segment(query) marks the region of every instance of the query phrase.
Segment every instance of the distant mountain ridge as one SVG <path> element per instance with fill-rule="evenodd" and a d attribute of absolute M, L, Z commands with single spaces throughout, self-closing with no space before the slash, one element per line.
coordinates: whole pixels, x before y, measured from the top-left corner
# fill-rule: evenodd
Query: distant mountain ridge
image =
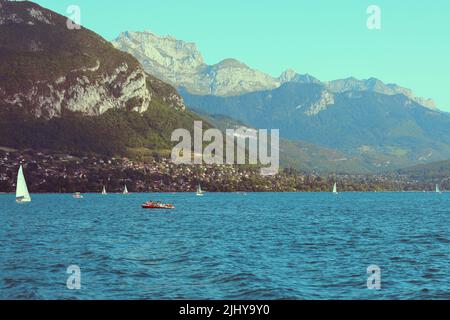
<path fill-rule="evenodd" d="M 331 93 L 340 93 L 348 91 L 370 91 L 389 95 L 402 94 L 421 105 L 433 109 L 437 108 L 435 102 L 431 99 L 416 97 L 411 90 L 392 84 L 385 84 L 380 80 L 373 78 L 365 80 L 359 80 L 355 78 L 350 78 L 324 82 L 308 74 L 299 74 L 290 68 L 276 78 L 257 70 L 252 69 L 243 63 L 233 59 L 226 59 L 214 65 L 205 64 L 203 56 L 194 43 L 190 43 L 178 40 L 170 36 L 161 37 L 149 31 L 143 32 L 125 32 L 112 42 L 115 47 L 131 54 L 139 60 L 147 72 L 177 87 L 183 87 L 190 93 L 200 95 L 233 96 L 254 92 L 275 89 L 288 82 L 296 82 L 306 84 L 324 84 Z"/>
<path fill-rule="evenodd" d="M 338 80 L 331 81 L 326 83 L 327 89 L 335 93 L 341 93 L 351 91 L 367 91 L 379 93 L 387 95 L 391 95 L 402 94 L 404 95 L 413 101 L 421 105 L 431 109 L 436 109 L 436 105 L 434 100 L 414 96 L 412 90 L 405 88 L 399 86 L 395 84 L 386 84 L 379 80 L 375 78 L 371 78 L 366 80 L 359 80 L 351 76 L 350 78 Z"/>

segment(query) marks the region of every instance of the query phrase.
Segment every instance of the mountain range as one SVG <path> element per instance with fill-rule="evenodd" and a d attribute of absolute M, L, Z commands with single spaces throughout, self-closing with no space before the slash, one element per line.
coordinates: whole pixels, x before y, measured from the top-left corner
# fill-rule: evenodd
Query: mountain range
<path fill-rule="evenodd" d="M 141 32 L 125 32 L 112 42 L 116 48 L 131 54 L 139 60 L 147 72 L 167 81 L 178 88 L 188 107 L 195 111 L 215 116 L 223 115 L 255 128 L 277 128 L 284 139 L 292 146 L 299 143 L 311 145 L 322 150 L 332 150 L 343 168 L 351 167 L 358 171 L 383 171 L 450 158 L 450 115 L 438 110 L 433 100 L 415 96 L 412 90 L 393 84 L 387 84 L 376 78 L 361 80 L 352 77 L 324 82 L 308 74 L 301 74 L 289 69 L 276 78 L 251 68 L 235 59 L 227 59 L 215 65 L 207 65 L 195 44 L 182 41 L 169 36 L 161 37 L 149 31 Z M 297 155 L 289 147 L 290 161 Z"/>
<path fill-rule="evenodd" d="M 434 109 L 436 106 L 434 100 L 415 97 L 412 91 L 394 84 L 385 84 L 380 80 L 373 78 L 365 80 L 359 80 L 353 77 L 326 82 L 322 82 L 309 74 L 299 74 L 291 69 L 285 71 L 278 77 L 273 77 L 268 74 L 253 69 L 238 60 L 230 58 L 213 65 L 206 65 L 203 56 L 195 44 L 176 39 L 170 36 L 161 37 L 149 31 L 139 32 L 132 32 L 128 31 L 122 33 L 112 42 L 115 47 L 131 54 L 138 59 L 146 71 L 177 87 L 182 87 L 191 94 L 204 95 L 230 96 L 259 91 L 274 89 L 288 82 L 294 82 L 308 84 L 324 84 L 330 92 L 339 93 L 350 91 L 371 91 L 388 95 L 402 94 L 422 105 Z"/>

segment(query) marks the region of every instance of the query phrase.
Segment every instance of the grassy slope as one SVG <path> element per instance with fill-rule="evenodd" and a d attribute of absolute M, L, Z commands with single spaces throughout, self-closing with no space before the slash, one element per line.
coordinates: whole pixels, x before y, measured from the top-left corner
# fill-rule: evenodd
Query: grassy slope
<path fill-rule="evenodd" d="M 18 109 L 0 107 L 0 145 L 7 147 L 19 149 L 27 148 L 56 150 L 69 152 L 80 151 L 111 155 L 131 155 L 135 157 L 154 151 L 165 156 L 174 144 L 170 140 L 173 129 L 181 128 L 192 129 L 194 120 L 199 119 L 196 115 L 188 111 L 183 112 L 177 111 L 158 102 L 154 101 L 148 111 L 143 114 L 124 110 L 111 110 L 100 116 L 94 117 L 86 116 L 76 113 L 67 112 L 60 118 L 54 118 L 50 120 L 38 119 Z"/>

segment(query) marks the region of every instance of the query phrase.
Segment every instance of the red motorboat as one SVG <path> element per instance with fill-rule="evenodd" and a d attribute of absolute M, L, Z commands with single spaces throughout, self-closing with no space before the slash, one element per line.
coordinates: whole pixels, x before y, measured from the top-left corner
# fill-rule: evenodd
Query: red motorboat
<path fill-rule="evenodd" d="M 175 208 L 173 204 L 164 204 L 160 202 L 154 202 L 150 201 L 145 203 L 141 206 L 143 209 L 173 209 Z"/>

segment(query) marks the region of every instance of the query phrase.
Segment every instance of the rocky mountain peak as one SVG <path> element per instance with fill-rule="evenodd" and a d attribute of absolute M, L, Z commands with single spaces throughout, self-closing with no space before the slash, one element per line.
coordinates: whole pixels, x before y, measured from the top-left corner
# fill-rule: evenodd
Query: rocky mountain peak
<path fill-rule="evenodd" d="M 279 81 L 266 74 L 252 69 L 243 63 L 235 59 L 226 59 L 214 65 L 206 65 L 202 56 L 194 43 L 189 43 L 172 38 L 158 36 L 148 30 L 144 32 L 129 32 L 123 34 L 113 41 L 114 47 L 131 54 L 139 60 L 147 72 L 175 86 L 184 88 L 193 93 L 206 95 L 210 94 L 224 96 L 239 94 L 272 88 L 279 86 Z"/>
<path fill-rule="evenodd" d="M 183 101 L 173 88 L 146 73 L 135 58 L 114 48 L 111 44 L 96 34 L 84 28 L 75 31 L 67 28 L 67 18 L 31 2 L 3 2 L 0 12 L 0 63 L 0 107 L 7 106 L 26 109 L 37 117 L 48 118 L 60 116 L 64 110 L 75 111 L 88 115 L 100 115 L 111 109 L 124 108 L 141 112 L 146 111 L 155 99 L 177 109 L 184 109 Z"/>
<path fill-rule="evenodd" d="M 336 93 L 341 93 L 351 91 L 369 91 L 383 94 L 388 95 L 394 95 L 401 94 L 405 96 L 411 100 L 425 107 L 432 109 L 436 109 L 435 102 L 431 99 L 427 99 L 415 96 L 411 90 L 394 84 L 386 84 L 380 80 L 376 78 L 371 78 L 364 80 L 360 80 L 353 77 L 349 77 L 349 78 L 331 81 L 326 84 L 329 90 Z"/>
<path fill-rule="evenodd" d="M 194 43 L 185 42 L 169 36 L 161 37 L 147 30 L 143 32 L 125 32 L 112 42 L 115 47 L 121 50 L 131 53 L 142 63 L 144 67 L 154 75 L 170 82 L 174 83 L 179 73 L 191 73 L 204 66 L 204 61 L 203 57 Z"/>
<path fill-rule="evenodd" d="M 321 81 L 314 77 L 308 74 L 299 74 L 295 71 L 291 69 L 289 69 L 282 73 L 278 79 L 282 85 L 283 83 L 293 82 L 307 84 L 321 84 Z"/>
<path fill-rule="evenodd" d="M 298 75 L 296 71 L 292 69 L 287 69 L 289 70 L 284 71 L 278 78 L 281 83 L 284 83 L 293 81 L 297 76 Z"/>
<path fill-rule="evenodd" d="M 249 67 L 243 63 L 235 59 L 229 58 L 223 60 L 214 66 L 218 69 L 225 68 L 236 68 L 249 69 Z"/>

